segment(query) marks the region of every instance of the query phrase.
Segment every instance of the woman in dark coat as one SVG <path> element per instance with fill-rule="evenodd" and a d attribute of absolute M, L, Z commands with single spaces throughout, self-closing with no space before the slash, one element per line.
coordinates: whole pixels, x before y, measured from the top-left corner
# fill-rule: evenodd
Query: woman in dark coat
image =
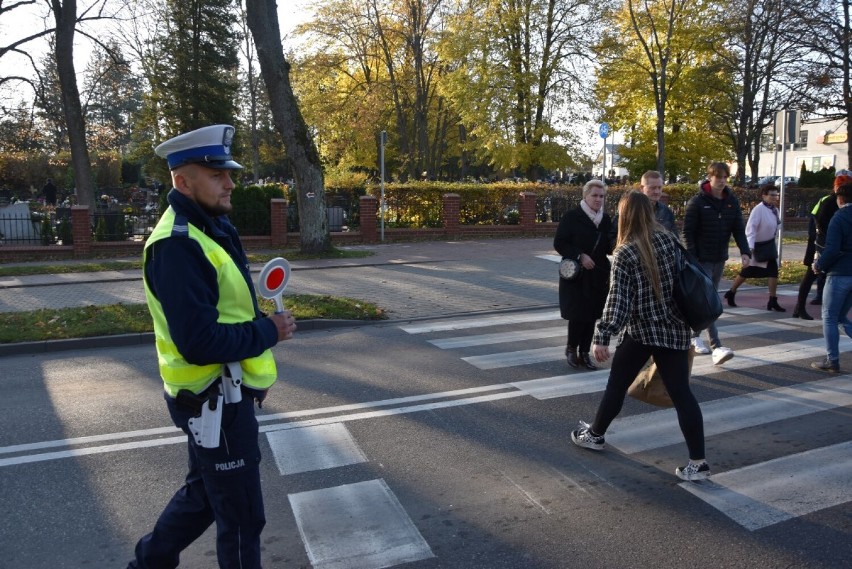
<path fill-rule="evenodd" d="M 589 355 L 596 320 L 601 316 L 609 288 L 610 263 L 607 257 L 612 251 L 613 245 L 610 239 L 611 217 L 604 212 L 604 199 L 607 187 L 601 180 L 591 180 L 583 186 L 583 199 L 576 209 L 566 212 L 557 229 L 554 241 L 554 248 L 562 257 L 577 260 L 583 268 L 578 277 L 570 281 L 560 278 L 559 295 L 561 317 L 568 321 L 568 333 L 566 353 L 568 365 L 576 370 L 581 366 L 594 371 L 597 367 Z"/>

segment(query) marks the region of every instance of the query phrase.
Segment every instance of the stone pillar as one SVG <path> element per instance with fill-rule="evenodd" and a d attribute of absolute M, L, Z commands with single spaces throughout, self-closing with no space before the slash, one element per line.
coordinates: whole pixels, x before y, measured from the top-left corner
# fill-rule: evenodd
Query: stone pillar
<path fill-rule="evenodd" d="M 520 224 L 525 232 L 534 230 L 536 221 L 536 194 L 532 192 L 522 192 L 520 195 Z"/>
<path fill-rule="evenodd" d="M 271 227 L 271 246 L 285 248 L 287 243 L 288 221 L 288 200 L 281 198 L 273 198 L 270 205 Z"/>
<path fill-rule="evenodd" d="M 442 206 L 443 226 L 447 233 L 454 233 L 458 232 L 460 221 L 460 195 L 449 193 L 443 195 Z"/>
<path fill-rule="evenodd" d="M 71 207 L 71 219 L 74 257 L 90 257 L 92 249 L 92 234 L 91 221 L 89 213 L 89 206 L 81 205 L 75 205 Z"/>
<path fill-rule="evenodd" d="M 378 241 L 377 223 L 378 201 L 374 196 L 368 195 L 359 197 L 360 219 L 360 231 L 361 237 L 364 242 L 374 242 Z"/>

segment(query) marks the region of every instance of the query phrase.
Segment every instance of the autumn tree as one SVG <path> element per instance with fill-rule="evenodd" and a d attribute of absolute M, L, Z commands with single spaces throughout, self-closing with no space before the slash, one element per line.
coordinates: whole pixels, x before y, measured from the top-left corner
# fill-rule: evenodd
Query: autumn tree
<path fill-rule="evenodd" d="M 676 121 L 669 121 L 673 102 L 684 104 L 682 97 L 689 95 L 686 88 L 676 97 L 672 96 L 692 70 L 699 66 L 702 55 L 709 48 L 701 39 L 708 37 L 706 30 L 707 19 L 704 5 L 690 0 L 662 0 L 658 2 L 642 2 L 638 0 L 626 0 L 620 9 L 607 13 L 607 27 L 596 50 L 599 60 L 600 68 L 597 92 L 607 118 L 618 128 L 646 128 L 649 119 L 653 125 L 656 160 L 655 169 L 661 172 L 670 172 L 670 177 L 677 173 L 667 163 L 667 139 L 674 133 L 682 131 L 684 124 L 679 116 Z"/>
<path fill-rule="evenodd" d="M 264 83 L 266 87 L 275 126 L 283 141 L 287 159 L 291 163 L 295 179 L 300 223 L 300 247 L 303 252 L 317 253 L 331 249 L 331 240 L 326 215 L 324 182 L 320 159 L 315 143 L 301 113 L 290 82 L 290 64 L 284 56 L 275 0 L 246 0 L 246 13 L 248 25 L 253 37 Z"/>
<path fill-rule="evenodd" d="M 588 101 L 584 96 L 592 35 L 587 30 L 597 27 L 598 8 L 607 4 L 576 0 L 502 0 L 491 2 L 473 0 L 465 3 L 465 9 L 452 19 L 442 48 L 448 72 L 442 88 L 459 113 L 465 128 L 464 139 L 495 166 L 504 169 L 519 170 L 534 179 L 542 170 L 563 166 L 569 161 L 566 143 L 572 143 L 572 128 L 559 129 L 557 124 L 575 124 L 583 115 L 580 111 Z"/>
<path fill-rule="evenodd" d="M 818 117 L 846 119 L 847 141 L 852 141 L 852 57 L 849 52 L 852 47 L 852 0 L 805 0 L 794 4 L 794 8 L 803 23 L 797 34 L 799 40 L 807 51 L 807 68 L 802 72 L 807 81 L 796 91 Z M 852 167 L 852 144 L 847 145 L 846 167 Z"/>

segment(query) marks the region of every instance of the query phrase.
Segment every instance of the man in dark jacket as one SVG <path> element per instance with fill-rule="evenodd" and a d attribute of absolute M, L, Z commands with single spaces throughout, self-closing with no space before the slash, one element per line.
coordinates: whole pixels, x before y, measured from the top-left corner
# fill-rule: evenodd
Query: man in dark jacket
<path fill-rule="evenodd" d="M 683 226 L 683 234 L 687 249 L 694 254 L 708 274 L 712 277 L 714 286 L 718 289 L 725 263 L 728 258 L 729 241 L 732 235 L 741 253 L 743 269 L 749 265 L 751 257 L 741 210 L 738 200 L 726 183 L 731 171 L 726 163 L 713 162 L 707 168 L 708 180 L 699 184 L 699 194 L 692 198 L 687 205 Z M 732 358 L 734 354 L 732 350 L 721 345 L 717 329 L 714 322 L 708 329 L 711 350 L 705 346 L 698 331 L 691 340 L 696 354 L 708 354 L 712 352 L 713 364 L 718 365 Z"/>
<path fill-rule="evenodd" d="M 832 373 L 839 373 L 839 334 L 838 325 L 843 326 L 844 332 L 852 338 L 852 321 L 847 317 L 852 306 L 852 207 L 852 184 L 844 184 L 836 189 L 837 202 L 839 209 L 830 221 L 823 251 L 813 264 L 813 272 L 827 272 L 822 308 L 823 331 L 826 345 L 826 357 L 823 361 L 811 363 L 811 367 Z"/>

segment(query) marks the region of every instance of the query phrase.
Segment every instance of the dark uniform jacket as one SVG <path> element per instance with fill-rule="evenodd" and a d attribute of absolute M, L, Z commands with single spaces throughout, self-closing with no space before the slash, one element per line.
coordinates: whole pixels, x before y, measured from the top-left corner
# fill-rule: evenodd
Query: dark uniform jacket
<path fill-rule="evenodd" d="M 709 182 L 702 182 L 699 194 L 692 198 L 687 205 L 683 225 L 683 236 L 687 249 L 702 262 L 725 262 L 728 258 L 729 242 L 732 234 L 742 255 L 751 255 L 745 232 L 745 227 L 739 202 L 731 190 L 726 185 L 720 200 L 712 196 Z"/>
<path fill-rule="evenodd" d="M 562 318 L 568 320 L 593 322 L 600 317 L 609 287 L 610 261 L 606 256 L 612 252 L 613 244 L 610 237 L 612 225 L 610 216 L 605 212 L 597 229 L 584 211 L 579 207 L 565 213 L 557 229 L 554 241 L 554 248 L 562 257 L 577 260 L 582 253 L 589 255 L 595 261 L 595 268 L 591 271 L 583 269 L 575 280 L 569 281 L 560 278 L 559 289 L 560 310 Z"/>
<path fill-rule="evenodd" d="M 815 263 L 818 269 L 831 275 L 846 276 L 852 276 L 852 205 L 848 205 L 838 209 L 835 215 L 833 215 L 829 223 L 824 250 Z"/>

